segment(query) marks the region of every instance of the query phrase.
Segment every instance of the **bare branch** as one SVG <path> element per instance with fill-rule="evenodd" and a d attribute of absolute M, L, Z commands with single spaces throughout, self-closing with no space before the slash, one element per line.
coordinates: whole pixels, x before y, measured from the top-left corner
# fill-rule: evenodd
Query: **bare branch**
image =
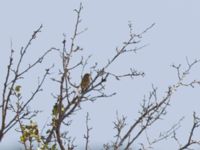
<path fill-rule="evenodd" d="M 195 111 L 193 114 L 193 124 L 189 134 L 188 139 L 186 143 L 187 144 L 185 144 L 179 148 L 179 150 L 183 150 L 188 149 L 193 145 L 197 145 L 200 146 L 200 140 L 194 140 L 193 137 L 196 129 L 199 128 L 200 124 L 200 118 L 198 117 L 197 116 Z"/>
<path fill-rule="evenodd" d="M 90 118 L 89 119 L 89 114 L 87 111 L 86 120 L 86 135 L 84 135 L 84 137 L 86 141 L 85 146 L 85 150 L 89 150 L 89 142 L 90 136 L 90 132 L 92 129 L 93 128 L 89 127 L 89 123 L 88 125 Z"/>

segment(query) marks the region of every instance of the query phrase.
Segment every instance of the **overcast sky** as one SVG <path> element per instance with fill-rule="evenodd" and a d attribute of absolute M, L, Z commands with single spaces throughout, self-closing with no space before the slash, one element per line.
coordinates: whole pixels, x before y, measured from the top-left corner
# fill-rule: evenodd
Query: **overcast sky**
<path fill-rule="evenodd" d="M 88 28 L 86 32 L 79 37 L 78 42 L 84 49 L 83 55 L 86 57 L 91 54 L 91 66 L 96 60 L 102 66 L 114 53 L 116 47 L 122 45 L 122 42 L 128 39 L 129 32 L 128 27 L 128 21 L 132 22 L 134 30 L 139 33 L 152 24 L 156 24 L 149 32 L 144 35 L 142 44 L 150 44 L 136 54 L 130 54 L 122 56 L 111 68 L 110 71 L 121 73 L 126 72 L 132 67 L 140 71 L 144 71 L 146 75 L 144 78 L 138 77 L 133 80 L 127 79 L 117 81 L 111 80 L 107 88 L 109 92 L 117 92 L 116 96 L 106 99 L 101 99 L 94 103 L 88 103 L 83 105 L 83 109 L 74 116 L 74 120 L 70 132 L 72 136 L 76 136 L 76 142 L 79 146 L 84 144 L 83 134 L 85 133 L 85 124 L 84 124 L 86 112 L 89 112 L 91 120 L 90 125 L 94 128 L 91 132 L 91 145 L 101 145 L 112 140 L 115 133 L 113 129 L 113 123 L 117 109 L 120 114 L 128 115 L 128 125 L 130 125 L 138 115 L 138 109 L 144 95 L 150 91 L 153 83 L 159 90 L 159 96 L 162 97 L 169 86 L 177 81 L 177 76 L 175 70 L 170 67 L 173 63 L 177 64 L 182 63 L 186 68 L 186 56 L 191 61 L 200 58 L 200 46 L 199 42 L 200 28 L 200 4 L 199 0 L 137 0 L 82 0 L 71 1 L 61 0 L 54 1 L 44 0 L 20 0 L 16 1 L 12 0 L 1 1 L 0 6 L 0 70 L 3 74 L 0 83 L 4 82 L 5 76 L 5 72 L 10 50 L 10 42 L 12 39 L 14 51 L 18 52 L 21 46 L 25 45 L 32 32 L 42 24 L 44 27 L 39 35 L 37 40 L 33 44 L 26 60 L 28 65 L 32 59 L 36 58 L 46 50 L 53 46 L 58 48 L 62 47 L 63 32 L 69 40 L 72 33 L 76 16 L 73 10 L 78 7 L 81 1 L 84 8 L 81 16 L 82 20 L 81 29 Z M 169 109 L 165 120 L 161 121 L 151 128 L 151 133 L 153 136 L 158 135 L 158 126 L 160 131 L 167 130 L 177 121 L 182 117 L 185 116 L 180 134 L 184 131 L 186 136 L 191 125 L 193 111 L 200 113 L 199 108 L 200 104 L 199 100 L 200 94 L 200 87 L 193 88 L 181 88 L 172 98 L 172 104 Z M 50 110 L 49 108 L 53 102 L 49 102 L 51 98 L 51 93 L 58 89 L 50 83 L 46 83 L 43 94 L 39 94 L 33 107 L 45 110 Z M 10 132 L 1 143 L 0 147 L 9 147 L 11 141 L 16 144 L 19 137 L 15 137 L 15 132 Z M 49 56 L 40 71 L 35 70 L 34 74 L 42 75 L 42 70 L 50 64 L 57 63 L 59 57 Z M 23 82 L 24 86 L 29 85 L 23 92 L 31 92 L 30 85 L 33 85 L 38 78 L 32 79 L 33 74 L 29 74 Z M 168 144 L 165 140 L 156 149 L 167 150 L 170 142 L 170 148 L 177 149 L 177 143 L 170 141 Z M 49 111 L 46 111 L 37 117 L 40 128 L 48 118 Z M 200 65 L 197 65 L 192 71 L 190 75 L 191 78 L 200 80 Z"/>

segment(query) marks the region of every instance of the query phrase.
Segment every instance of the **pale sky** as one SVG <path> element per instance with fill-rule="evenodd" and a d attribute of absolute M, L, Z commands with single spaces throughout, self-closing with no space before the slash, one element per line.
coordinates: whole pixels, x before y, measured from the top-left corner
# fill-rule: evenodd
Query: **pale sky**
<path fill-rule="evenodd" d="M 141 32 L 153 23 L 157 24 L 143 36 L 142 43 L 150 45 L 136 54 L 126 54 L 113 64 L 109 71 L 121 73 L 126 72 L 132 67 L 140 71 L 144 71 L 146 75 L 144 78 L 139 77 L 132 80 L 126 79 L 118 81 L 112 80 L 108 82 L 107 92 L 117 92 L 117 95 L 111 98 L 104 99 L 100 99 L 94 103 L 87 103 L 83 105 L 82 110 L 75 115 L 70 132 L 72 136 L 76 137 L 76 143 L 81 147 L 84 143 L 83 136 L 85 132 L 85 116 L 88 111 L 91 119 L 90 124 L 93 128 L 91 132 L 91 145 L 101 145 L 114 139 L 113 121 L 115 120 L 116 111 L 128 117 L 128 126 L 136 119 L 143 96 L 151 90 L 152 83 L 159 89 L 158 93 L 161 98 L 164 96 L 165 92 L 169 86 L 177 81 L 177 75 L 174 69 L 170 65 L 179 63 L 186 67 L 186 56 L 190 61 L 200 58 L 200 47 L 199 43 L 200 27 L 200 17 L 199 0 L 153 0 L 149 1 L 145 0 L 98 0 L 81 0 L 72 1 L 60 0 L 56 1 L 42 0 L 20 0 L 16 1 L 12 0 L 0 1 L 0 49 L 1 53 L 0 58 L 0 71 L 4 74 L 0 81 L 1 86 L 5 78 L 5 72 L 10 50 L 10 42 L 12 39 L 14 51 L 18 52 L 21 46 L 25 45 L 32 32 L 42 24 L 44 27 L 36 40 L 32 45 L 26 60 L 27 64 L 36 58 L 46 50 L 53 46 L 58 48 L 62 47 L 63 32 L 69 40 L 73 30 L 76 15 L 72 10 L 79 7 L 81 1 L 83 4 L 82 20 L 81 29 L 88 28 L 88 30 L 79 37 L 78 42 L 80 46 L 84 48 L 84 56 L 92 55 L 91 62 L 87 69 L 97 61 L 101 67 L 115 52 L 115 48 L 128 39 L 129 32 L 128 27 L 128 22 L 131 21 L 136 32 Z M 181 88 L 172 98 L 172 102 L 167 115 L 162 121 L 156 123 L 150 130 L 152 137 L 158 135 L 159 131 L 164 131 L 168 129 L 183 116 L 186 116 L 182 123 L 182 127 L 178 132 L 184 143 L 192 122 L 192 112 L 195 111 L 200 115 L 199 107 L 200 87 L 194 89 L 190 88 Z M 58 91 L 55 85 L 49 80 L 45 83 L 44 92 L 39 94 L 33 103 L 33 108 L 38 108 L 42 110 L 47 110 L 37 117 L 40 128 L 48 120 L 51 104 L 51 93 Z M 33 72 L 28 74 L 26 79 L 23 81 L 24 87 L 24 93 L 31 92 L 31 87 L 37 80 L 37 76 L 33 79 L 33 73 L 41 77 L 42 70 L 54 63 L 59 63 L 58 56 L 50 55 L 46 60 L 43 66 Z M 8 134 L 0 144 L 0 147 L 9 147 L 11 141 L 16 144 L 20 136 L 15 137 L 15 131 Z M 155 148 L 164 150 L 171 149 L 177 149 L 178 145 L 170 139 L 169 142 L 163 141 Z M 191 79 L 200 79 L 200 63 L 192 71 L 190 75 Z M 56 76 L 58 70 L 55 69 L 53 75 Z"/>

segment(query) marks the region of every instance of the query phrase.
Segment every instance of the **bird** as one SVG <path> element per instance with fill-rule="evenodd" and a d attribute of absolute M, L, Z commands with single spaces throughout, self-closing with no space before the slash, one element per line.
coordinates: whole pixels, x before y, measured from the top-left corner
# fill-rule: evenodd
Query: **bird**
<path fill-rule="evenodd" d="M 90 83 L 90 74 L 89 73 L 85 73 L 85 74 L 82 79 L 80 86 L 81 86 L 81 90 L 82 92 L 87 91 L 85 90 L 89 87 Z"/>

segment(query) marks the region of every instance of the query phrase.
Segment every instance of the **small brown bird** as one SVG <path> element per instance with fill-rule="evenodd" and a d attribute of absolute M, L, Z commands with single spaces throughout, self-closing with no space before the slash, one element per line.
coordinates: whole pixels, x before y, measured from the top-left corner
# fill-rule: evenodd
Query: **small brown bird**
<path fill-rule="evenodd" d="M 91 74 L 87 73 L 83 76 L 81 83 L 81 91 L 83 92 L 89 87 L 90 83 L 90 75 Z"/>

